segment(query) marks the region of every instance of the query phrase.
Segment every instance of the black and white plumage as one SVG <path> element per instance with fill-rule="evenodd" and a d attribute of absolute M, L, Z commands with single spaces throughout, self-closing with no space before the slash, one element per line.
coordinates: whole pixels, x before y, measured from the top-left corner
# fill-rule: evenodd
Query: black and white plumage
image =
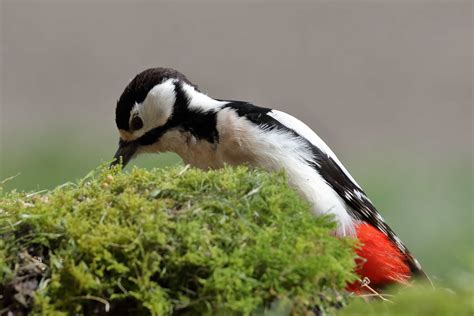
<path fill-rule="evenodd" d="M 216 100 L 204 94 L 183 75 L 175 70 L 163 68 L 147 69 L 136 76 L 128 85 L 118 101 L 116 109 L 116 123 L 121 136 L 119 148 L 115 156 L 116 162 L 121 158 L 125 166 L 136 154 L 147 152 L 175 152 L 188 164 L 205 169 L 222 167 L 226 164 L 233 165 L 248 164 L 270 170 L 286 170 L 290 183 L 312 204 L 312 211 L 316 214 L 332 214 L 338 223 L 337 236 L 355 236 L 357 223 L 368 223 L 388 237 L 404 256 L 407 264 L 412 273 L 423 273 L 420 266 L 397 236 L 385 222 L 365 193 L 344 167 L 330 148 L 322 141 L 320 137 L 301 121 L 286 113 L 240 101 Z"/>

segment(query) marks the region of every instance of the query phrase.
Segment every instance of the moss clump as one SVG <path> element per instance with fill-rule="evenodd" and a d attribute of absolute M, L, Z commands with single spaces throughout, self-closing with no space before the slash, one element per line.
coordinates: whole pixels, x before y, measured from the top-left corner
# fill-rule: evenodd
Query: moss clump
<path fill-rule="evenodd" d="M 0 200 L 0 290 L 3 294 L 0 308 L 45 315 L 100 314 L 108 311 L 110 315 L 125 314 L 147 315 L 186 314 L 242 314 L 261 313 L 267 310 L 305 314 L 317 307 L 325 311 L 342 302 L 338 293 L 355 278 L 352 272 L 354 265 L 353 241 L 332 237 L 331 232 L 335 226 L 327 217 L 312 217 L 308 207 L 288 185 L 285 176 L 241 167 L 207 172 L 191 169 L 169 169 L 148 171 L 134 168 L 129 174 L 117 170 L 101 170 L 76 184 L 68 184 L 44 194 L 7 193 Z"/>

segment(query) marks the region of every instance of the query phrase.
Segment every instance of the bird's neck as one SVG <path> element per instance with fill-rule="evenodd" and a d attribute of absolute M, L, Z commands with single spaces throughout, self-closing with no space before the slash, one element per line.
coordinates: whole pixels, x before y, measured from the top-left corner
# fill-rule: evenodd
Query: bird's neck
<path fill-rule="evenodd" d="M 187 84 L 183 84 L 182 88 L 188 99 L 188 106 L 190 109 L 203 111 L 204 112 L 211 110 L 215 110 L 226 103 L 226 102 L 216 100 L 197 90 L 193 87 Z"/>

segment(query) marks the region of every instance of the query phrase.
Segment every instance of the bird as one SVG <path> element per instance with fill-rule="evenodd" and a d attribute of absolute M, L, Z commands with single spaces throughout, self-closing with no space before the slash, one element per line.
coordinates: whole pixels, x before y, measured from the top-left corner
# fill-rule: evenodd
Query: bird
<path fill-rule="evenodd" d="M 180 156 L 184 163 L 205 170 L 221 168 L 226 165 L 235 166 L 243 164 L 271 171 L 285 171 L 288 181 L 311 206 L 311 211 L 316 215 L 332 215 L 337 224 L 334 234 L 340 237 L 355 237 L 362 245 L 356 249 L 356 272 L 360 277 L 359 281 L 348 285 L 348 290 L 354 292 L 364 292 L 364 285 L 370 284 L 370 289 L 382 289 L 394 283 L 407 284 L 411 279 L 427 277 L 420 264 L 382 217 L 366 194 L 328 146 L 309 126 L 291 115 L 275 109 L 255 105 L 249 102 L 217 99 L 212 98 L 203 92 L 182 73 L 174 69 L 158 67 L 144 70 L 135 76 L 124 89 L 116 105 L 115 120 L 120 136 L 119 145 L 111 165 L 121 164 L 123 168 L 136 156 L 143 153 L 173 152 Z"/>

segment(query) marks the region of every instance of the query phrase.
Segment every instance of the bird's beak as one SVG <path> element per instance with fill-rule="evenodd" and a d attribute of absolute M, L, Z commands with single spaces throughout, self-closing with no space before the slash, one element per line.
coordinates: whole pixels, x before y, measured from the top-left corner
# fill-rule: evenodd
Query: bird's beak
<path fill-rule="evenodd" d="M 121 140 L 120 139 L 119 146 L 119 147 L 114 156 L 114 159 L 110 165 L 110 167 L 114 166 L 121 163 L 123 168 L 126 166 L 135 155 L 137 151 L 139 145 L 134 142 L 125 142 Z"/>

